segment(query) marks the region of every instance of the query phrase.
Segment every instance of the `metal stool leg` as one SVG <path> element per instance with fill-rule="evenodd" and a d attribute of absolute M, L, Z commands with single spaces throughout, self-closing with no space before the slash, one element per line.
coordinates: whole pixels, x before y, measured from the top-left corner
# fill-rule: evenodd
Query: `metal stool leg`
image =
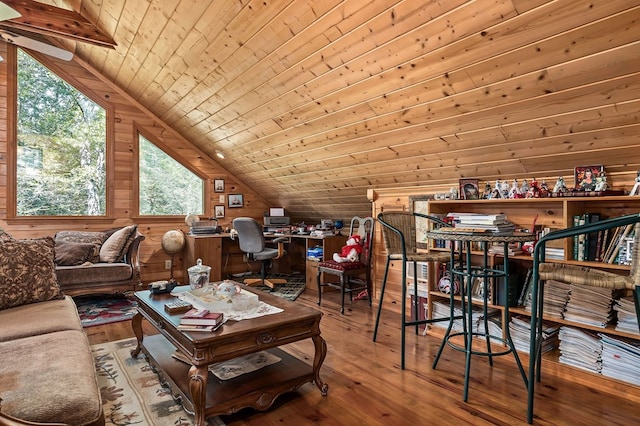
<path fill-rule="evenodd" d="M 387 279 L 390 262 L 390 257 L 387 257 L 386 265 L 382 283 L 379 304 L 376 319 L 373 336 L 373 342 L 377 341 L 376 340 L 378 328 L 381 312 Z M 368 296 L 371 298 L 371 295 Z"/>

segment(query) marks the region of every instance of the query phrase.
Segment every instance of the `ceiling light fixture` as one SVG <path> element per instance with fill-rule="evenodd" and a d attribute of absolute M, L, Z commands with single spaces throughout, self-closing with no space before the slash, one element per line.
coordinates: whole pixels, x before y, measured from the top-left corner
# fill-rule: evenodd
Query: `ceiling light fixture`
<path fill-rule="evenodd" d="M 215 150 L 215 153 L 217 157 L 221 159 L 225 159 L 226 158 L 225 154 L 221 151 L 219 150 Z"/>

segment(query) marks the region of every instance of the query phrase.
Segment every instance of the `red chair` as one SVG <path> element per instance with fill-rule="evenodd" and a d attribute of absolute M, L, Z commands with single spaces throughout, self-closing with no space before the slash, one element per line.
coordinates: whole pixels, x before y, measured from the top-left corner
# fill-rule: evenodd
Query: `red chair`
<path fill-rule="evenodd" d="M 322 292 L 322 287 L 330 287 L 340 289 L 341 293 L 341 315 L 344 311 L 345 294 L 348 293 L 352 303 L 353 299 L 352 292 L 359 292 L 357 299 L 363 298 L 365 294 L 369 301 L 369 307 L 372 303 L 371 258 L 373 246 L 373 235 L 375 220 L 371 217 L 361 218 L 356 216 L 352 218 L 349 231 L 349 236 L 355 235 L 359 235 L 363 245 L 359 260 L 354 262 L 337 262 L 333 260 L 326 260 L 319 263 L 317 275 L 318 297 L 318 305 L 321 306 Z M 323 273 L 339 277 L 339 283 L 322 282 Z M 324 253 L 325 257 L 331 255 L 328 253 Z"/>

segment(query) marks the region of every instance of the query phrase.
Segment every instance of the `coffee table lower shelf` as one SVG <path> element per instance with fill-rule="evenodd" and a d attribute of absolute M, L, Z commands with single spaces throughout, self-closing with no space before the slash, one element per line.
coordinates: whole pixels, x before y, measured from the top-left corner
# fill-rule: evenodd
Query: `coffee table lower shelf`
<path fill-rule="evenodd" d="M 279 396 L 285 393 L 294 391 L 305 383 L 314 381 L 314 374 L 311 366 L 278 348 L 271 348 L 269 352 L 281 358 L 279 362 L 229 380 L 220 380 L 210 372 L 207 382 L 205 418 L 223 414 L 232 414 L 243 408 L 250 407 L 259 410 L 267 410 Z M 169 385 L 173 393 L 181 402 L 186 411 L 193 415 L 194 407 L 189 394 L 189 365 L 176 359 L 171 355 L 177 350 L 162 334 L 144 337 L 142 349 L 152 367 L 154 367 L 161 380 Z"/>

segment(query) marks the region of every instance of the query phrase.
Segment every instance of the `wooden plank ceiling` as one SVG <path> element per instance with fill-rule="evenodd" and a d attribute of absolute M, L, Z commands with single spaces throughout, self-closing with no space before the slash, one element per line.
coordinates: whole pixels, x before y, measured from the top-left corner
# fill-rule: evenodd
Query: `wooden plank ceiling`
<path fill-rule="evenodd" d="M 52 0 L 45 2 L 79 12 L 117 42 L 115 49 L 64 41 L 80 57 L 212 157 L 218 149 L 228 156 L 222 165 L 275 204 L 285 206 L 294 217 L 348 217 L 371 212 L 366 189 L 426 185 L 432 192 L 447 189 L 461 178 L 480 178 L 482 183 L 499 179 L 571 176 L 575 165 L 604 164 L 613 183 L 626 186 L 640 166 L 640 78 L 640 1 L 528 0 L 429 1 L 411 0 L 134 0 Z"/>

